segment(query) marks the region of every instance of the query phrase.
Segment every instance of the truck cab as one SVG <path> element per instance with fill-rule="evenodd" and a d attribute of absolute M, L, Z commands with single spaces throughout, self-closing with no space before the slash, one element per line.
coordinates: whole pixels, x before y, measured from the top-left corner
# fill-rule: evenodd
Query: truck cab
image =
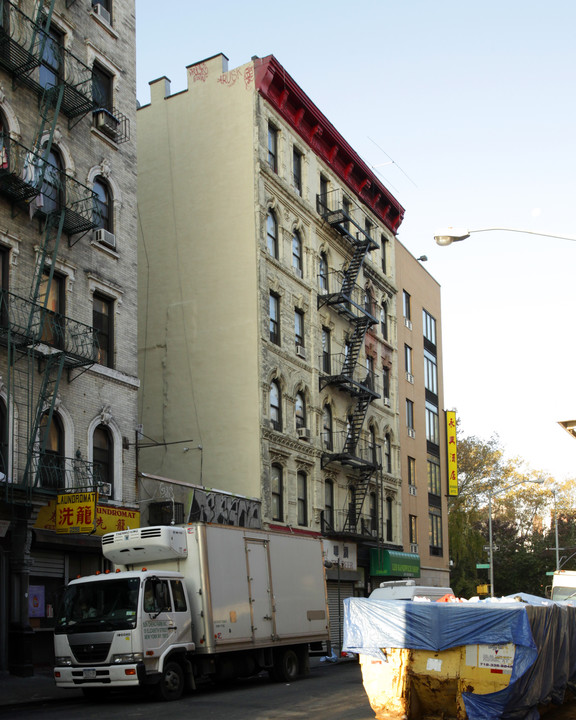
<path fill-rule="evenodd" d="M 188 597 L 182 575 L 176 572 L 128 571 L 101 574 L 72 581 L 66 589 L 56 621 L 55 634 L 55 676 L 58 686 L 80 688 L 89 696 L 91 689 L 102 689 L 102 683 L 122 688 L 144 684 L 158 684 L 161 696 L 170 691 L 164 676 L 166 659 L 176 653 L 185 653 L 194 650 Z"/>

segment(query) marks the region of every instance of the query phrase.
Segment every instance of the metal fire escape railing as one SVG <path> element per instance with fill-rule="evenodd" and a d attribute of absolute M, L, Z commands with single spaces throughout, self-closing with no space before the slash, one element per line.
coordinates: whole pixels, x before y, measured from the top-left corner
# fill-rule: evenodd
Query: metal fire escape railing
<path fill-rule="evenodd" d="M 0 0 L 0 65 L 13 75 L 15 83 L 27 85 L 41 96 L 49 85 L 62 87 L 62 96 L 61 111 L 69 118 L 76 118 L 89 112 L 93 109 L 92 88 L 92 69 L 49 36 L 50 25 L 54 0 L 49 3 L 39 2 L 36 18 L 32 19 L 23 12 L 10 0 Z M 49 61 L 53 68 L 53 78 L 43 78 L 39 69 L 44 61 Z"/>
<path fill-rule="evenodd" d="M 85 367 L 98 361 L 98 345 L 94 329 L 55 312 L 49 307 L 50 295 L 62 234 L 75 235 L 97 227 L 99 222 L 99 206 L 94 192 L 54 166 L 49 161 L 57 120 L 61 112 L 73 119 L 93 110 L 91 70 L 49 37 L 50 23 L 55 0 L 38 2 L 36 19 L 32 20 L 10 1 L 0 0 L 0 65 L 12 73 L 15 83 L 31 88 L 40 94 L 39 123 L 30 149 L 5 135 L 0 138 L 0 193 L 9 198 L 14 205 L 25 207 L 42 221 L 43 235 L 28 300 L 3 291 L 0 300 L 0 342 L 8 348 L 8 437 L 1 440 L 8 457 L 4 461 L 6 494 L 13 493 L 16 488 L 23 489 L 29 501 L 33 488 L 55 490 L 65 487 L 95 487 L 98 479 L 86 480 L 91 467 L 79 457 L 69 462 L 49 448 L 50 430 L 57 401 L 59 384 L 65 369 Z M 48 55 L 54 71 L 49 83 L 38 70 Z"/>
<path fill-rule="evenodd" d="M 358 468 L 358 477 L 353 502 L 349 502 L 343 532 L 356 534 L 364 502 L 373 478 L 381 466 L 378 453 L 374 452 L 365 456 L 361 451 L 361 433 L 369 405 L 376 398 L 380 397 L 375 388 L 374 375 L 366 369 L 362 370 L 359 361 L 367 330 L 378 321 L 364 299 L 364 292 L 357 282 L 364 260 L 369 252 L 379 247 L 367 230 L 358 223 L 356 218 L 363 212 L 355 205 L 355 216 L 351 212 L 352 202 L 345 202 L 342 191 L 337 190 L 317 197 L 317 208 L 319 213 L 350 245 L 351 257 L 345 269 L 338 273 L 331 273 L 327 279 L 327 291 L 318 295 L 318 308 L 329 306 L 348 321 L 351 327 L 345 353 L 338 362 L 322 360 L 319 384 L 321 390 L 328 386 L 333 386 L 351 395 L 356 403 L 352 414 L 348 419 L 348 426 L 342 446 L 336 451 L 326 448 L 322 458 L 322 468 L 334 462 Z"/>

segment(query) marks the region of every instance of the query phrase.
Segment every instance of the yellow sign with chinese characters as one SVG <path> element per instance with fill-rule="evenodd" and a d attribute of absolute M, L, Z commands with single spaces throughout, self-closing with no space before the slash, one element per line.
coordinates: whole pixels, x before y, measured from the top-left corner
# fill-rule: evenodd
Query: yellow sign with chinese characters
<path fill-rule="evenodd" d="M 95 528 L 97 492 L 74 492 L 72 493 L 58 494 L 57 498 L 56 515 L 56 529 L 57 533 L 69 534 L 86 533 L 93 533 Z"/>
<path fill-rule="evenodd" d="M 140 527 L 140 514 L 137 510 L 105 504 L 96 506 L 95 515 L 95 531 L 93 522 L 89 530 L 84 530 L 83 532 L 101 536 L 107 533 L 121 530 L 132 529 Z M 50 501 L 46 506 L 40 509 L 34 526 L 35 528 L 63 532 L 67 534 L 77 534 L 80 530 L 71 530 L 76 525 L 68 525 L 66 530 L 57 530 L 57 526 L 60 510 L 64 511 L 60 521 L 68 519 L 72 522 L 75 517 L 64 508 L 71 503 L 57 503 L 55 499 Z M 89 492 L 85 493 L 70 493 L 69 496 L 80 495 L 89 495 L 94 494 Z"/>
<path fill-rule="evenodd" d="M 456 417 L 455 411 L 445 411 L 446 423 L 447 453 L 448 483 L 448 496 L 458 496 L 457 462 Z"/>

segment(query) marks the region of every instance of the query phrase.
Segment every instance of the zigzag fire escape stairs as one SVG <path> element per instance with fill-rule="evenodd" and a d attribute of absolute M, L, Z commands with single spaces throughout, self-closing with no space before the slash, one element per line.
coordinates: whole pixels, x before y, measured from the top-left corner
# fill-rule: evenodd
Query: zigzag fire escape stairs
<path fill-rule="evenodd" d="M 2 471 L 11 481 L 4 483 L 7 499 L 13 502 L 16 489 L 24 491 L 27 505 L 34 489 L 96 489 L 98 482 L 91 466 L 80 458 L 66 459 L 50 453 L 48 446 L 60 382 L 66 368 L 69 381 L 73 380 L 71 369 L 85 369 L 97 361 L 99 349 L 95 329 L 60 314 L 51 305 L 51 293 L 62 235 L 81 235 L 99 226 L 99 207 L 95 193 L 50 163 L 50 154 L 60 113 L 67 115 L 70 128 L 93 109 L 91 70 L 59 45 L 49 34 L 55 0 L 39 0 L 35 19 L 28 18 L 12 1 L 0 0 L 0 66 L 12 74 L 14 86 L 26 86 L 39 94 L 39 124 L 30 148 L 4 133 L 0 143 L 0 192 L 11 201 L 14 213 L 21 209 L 40 219 L 42 236 L 28 299 L 3 290 L 0 296 L 0 341 L 7 349 L 7 437 L 2 438 Z M 41 82 L 41 66 L 49 54 L 52 64 L 57 57 L 58 67 L 52 82 Z"/>
<path fill-rule="evenodd" d="M 349 417 L 345 438 L 340 447 L 323 453 L 321 463 L 322 468 L 334 463 L 356 468 L 358 475 L 358 480 L 351 494 L 342 530 L 344 534 L 362 534 L 358 529 L 365 500 L 374 478 L 382 468 L 377 447 L 364 439 L 362 431 L 369 405 L 380 396 L 375 390 L 374 375 L 359 363 L 359 359 L 367 330 L 378 321 L 364 301 L 364 291 L 357 282 L 364 260 L 369 252 L 379 247 L 367 231 L 356 222 L 340 198 L 339 190 L 325 195 L 317 195 L 318 212 L 351 246 L 352 256 L 344 271 L 338 274 L 337 288 L 333 291 L 318 295 L 318 308 L 329 306 L 350 323 L 351 331 L 343 360 L 339 362 L 331 358 L 329 367 L 324 367 L 319 380 L 320 390 L 330 386 L 347 393 L 356 401 L 353 411 Z"/>

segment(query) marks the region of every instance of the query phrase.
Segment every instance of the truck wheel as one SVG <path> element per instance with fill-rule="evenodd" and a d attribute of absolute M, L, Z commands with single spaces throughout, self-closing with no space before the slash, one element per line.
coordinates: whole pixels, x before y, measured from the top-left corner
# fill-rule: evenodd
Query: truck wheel
<path fill-rule="evenodd" d="M 294 650 L 287 648 L 278 650 L 274 658 L 273 675 L 274 680 L 281 682 L 289 682 L 295 680 L 299 674 L 299 665 L 298 658 Z"/>
<path fill-rule="evenodd" d="M 183 693 L 184 687 L 184 674 L 181 666 L 176 662 L 169 662 L 164 665 L 162 676 L 156 690 L 156 694 L 159 700 L 172 701 L 180 699 Z"/>

